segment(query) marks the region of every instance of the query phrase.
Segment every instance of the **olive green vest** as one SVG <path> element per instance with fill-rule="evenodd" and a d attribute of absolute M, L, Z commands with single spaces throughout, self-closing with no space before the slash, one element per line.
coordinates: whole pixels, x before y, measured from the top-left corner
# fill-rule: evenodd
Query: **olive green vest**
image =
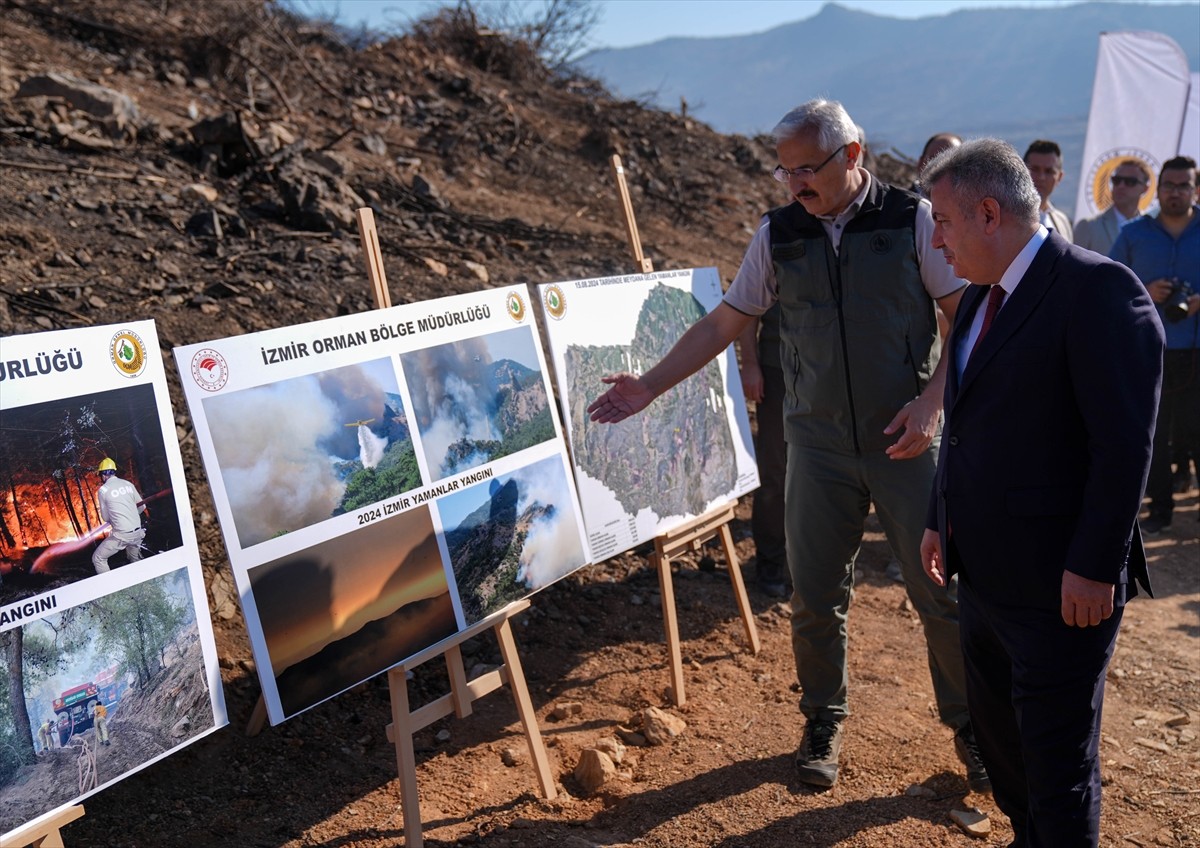
<path fill-rule="evenodd" d="M 781 356 L 787 391 L 785 402 L 785 433 L 788 443 L 861 454 L 884 449 L 899 437 L 882 432 L 898 411 L 923 391 L 933 372 L 939 354 L 934 303 L 922 284 L 914 236 L 918 196 L 873 180 L 862 207 L 845 228 L 836 255 L 820 221 L 795 202 L 770 212 L 770 241 L 781 309 Z"/>

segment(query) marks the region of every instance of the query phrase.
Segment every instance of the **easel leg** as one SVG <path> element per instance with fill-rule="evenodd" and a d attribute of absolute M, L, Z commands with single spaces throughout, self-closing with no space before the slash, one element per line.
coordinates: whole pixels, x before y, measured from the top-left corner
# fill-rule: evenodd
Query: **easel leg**
<path fill-rule="evenodd" d="M 409 848 L 423 848 L 423 839 L 416 771 L 415 753 L 413 741 L 413 729 L 410 722 L 410 713 L 406 674 L 403 668 L 393 668 L 388 673 L 394 740 L 401 791 L 401 804 L 405 837 L 405 845 Z"/>
<path fill-rule="evenodd" d="M 494 627 L 516 707 L 522 723 L 542 795 L 548 800 L 553 800 L 557 794 L 548 759 L 528 690 L 520 659 L 513 636 L 509 619 L 505 618 Z"/>
<path fill-rule="evenodd" d="M 255 706 L 247 723 L 245 734 L 248 737 L 253 737 L 258 735 L 262 730 L 268 718 L 264 697 L 260 694 Z"/>
<path fill-rule="evenodd" d="M 462 657 L 460 644 L 454 644 L 446 649 L 445 658 L 453 703 L 456 717 L 463 718 L 471 715 L 473 709 L 471 703 L 472 699 L 467 687 L 467 679 Z"/>
<path fill-rule="evenodd" d="M 728 569 L 736 600 L 743 622 L 747 638 L 753 654 L 759 654 L 761 647 L 753 614 L 747 594 L 734 547 L 731 532 L 728 524 L 723 524 L 720 530 L 721 538 L 726 558 Z"/>
<path fill-rule="evenodd" d="M 655 557 L 659 577 L 662 609 L 666 638 L 669 654 L 672 702 L 678 707 L 686 704 L 686 698 L 682 666 L 681 649 L 672 579 L 670 569 L 670 558 L 658 552 Z"/>

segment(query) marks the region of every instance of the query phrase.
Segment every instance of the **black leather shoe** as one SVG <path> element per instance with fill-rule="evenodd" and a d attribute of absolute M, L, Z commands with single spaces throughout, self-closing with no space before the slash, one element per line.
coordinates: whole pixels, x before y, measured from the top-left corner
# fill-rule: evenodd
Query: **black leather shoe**
<path fill-rule="evenodd" d="M 991 793 L 992 789 L 991 782 L 980 756 L 978 747 L 971 727 L 969 724 L 955 734 L 955 748 L 957 755 L 967 769 L 967 781 L 971 791 L 979 793 Z"/>

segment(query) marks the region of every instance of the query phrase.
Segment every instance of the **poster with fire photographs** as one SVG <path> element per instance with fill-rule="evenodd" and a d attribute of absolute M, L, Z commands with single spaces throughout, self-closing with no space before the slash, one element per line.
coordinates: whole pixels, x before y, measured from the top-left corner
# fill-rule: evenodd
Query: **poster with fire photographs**
<path fill-rule="evenodd" d="M 276 724 L 388 669 L 586 564 L 583 527 L 527 289 L 523 286 L 461 295 L 177 348 L 175 353 L 242 603 L 270 720 Z"/>
<path fill-rule="evenodd" d="M 621 371 L 641 374 L 659 361 L 690 326 L 716 307 L 723 295 L 716 268 L 702 268 L 545 284 L 538 288 L 575 467 L 575 478 L 587 530 L 591 562 L 597 562 L 649 540 L 758 487 L 759 481 L 745 401 L 732 345 L 698 372 L 654 401 L 645 411 L 615 425 L 590 422 L 586 407 L 609 387 L 600 378 Z"/>
<path fill-rule="evenodd" d="M 0 697 L 0 835 L 75 803 L 228 723 L 186 483 L 156 330 L 152 320 L 0 338 L 0 671 L 8 681 Z"/>

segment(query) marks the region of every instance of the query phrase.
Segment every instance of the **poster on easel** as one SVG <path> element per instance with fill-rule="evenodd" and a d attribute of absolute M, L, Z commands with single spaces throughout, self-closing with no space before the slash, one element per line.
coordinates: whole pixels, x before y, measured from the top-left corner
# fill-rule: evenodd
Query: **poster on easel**
<path fill-rule="evenodd" d="M 389 669 L 586 564 L 582 520 L 527 291 L 524 286 L 465 294 L 177 348 L 175 353 L 244 611 L 270 722 L 274 725 Z"/>
<path fill-rule="evenodd" d="M 227 718 L 196 538 L 163 362 L 153 320 L 0 338 L 0 668 L 8 684 L 0 698 L 0 835 L 39 821 L 227 724 Z"/>
<path fill-rule="evenodd" d="M 600 378 L 616 372 L 643 373 L 660 360 L 689 327 L 717 306 L 723 296 L 716 268 L 701 268 L 544 284 L 538 287 L 556 378 L 564 409 L 578 492 L 583 509 L 591 561 L 597 562 L 647 541 L 758 487 L 759 480 L 744 396 L 732 346 L 634 417 L 613 425 L 590 422 L 586 406 L 607 389 Z"/>

